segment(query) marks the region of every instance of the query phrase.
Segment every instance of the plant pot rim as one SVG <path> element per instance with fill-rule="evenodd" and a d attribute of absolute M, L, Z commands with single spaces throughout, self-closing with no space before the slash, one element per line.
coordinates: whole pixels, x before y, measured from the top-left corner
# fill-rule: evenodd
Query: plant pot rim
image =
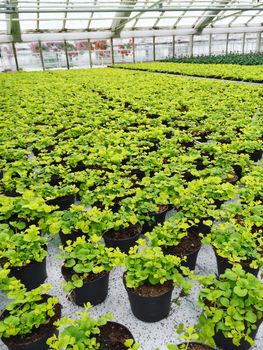
<path fill-rule="evenodd" d="M 210 350 L 210 349 L 213 350 L 215 349 L 211 347 L 210 346 L 200 342 L 194 341 L 188 341 L 190 342 L 185 342 L 178 344 L 178 346 L 186 344 L 190 344 L 197 345 L 205 346 Z M 191 350 L 190 348 L 189 350 Z"/>
<path fill-rule="evenodd" d="M 199 242 L 199 243 L 198 247 L 191 251 L 190 253 L 184 254 L 181 256 L 189 256 L 197 252 L 201 249 L 202 243 L 202 242 L 199 236 L 197 234 L 196 237 Z M 178 247 L 178 245 L 179 245 L 181 241 L 176 245 L 169 245 L 165 246 L 165 245 L 160 246 L 160 247 L 162 250 L 169 249 L 171 247 Z M 189 236 L 190 235 L 192 235 L 188 233 L 188 235 L 182 238 L 182 239 Z"/>
<path fill-rule="evenodd" d="M 154 298 L 152 299 L 157 298 L 163 296 L 170 293 L 172 289 L 173 290 L 174 289 L 174 285 L 172 283 L 172 286 L 165 292 L 159 295 L 155 296 L 146 296 L 140 295 L 134 291 L 134 288 L 130 288 L 126 286 L 125 279 L 125 273 L 124 271 L 123 278 L 123 283 L 126 290 L 128 292 L 132 294 L 140 297 L 141 298 L 149 299 L 150 298 Z"/>
<path fill-rule="evenodd" d="M 110 230 L 108 231 L 103 234 L 103 238 L 106 237 L 109 241 L 120 242 L 120 241 L 123 242 L 131 240 L 134 240 L 134 238 L 139 237 L 142 231 L 142 225 L 139 223 L 138 223 L 134 225 L 129 225 L 132 226 L 138 226 L 139 230 L 139 232 L 132 236 L 125 238 L 112 238 L 107 235 L 108 232 L 112 230 Z M 116 232 L 118 232 L 118 230 L 113 230 Z M 128 225 L 127 229 L 129 227 Z"/>
<path fill-rule="evenodd" d="M 91 281 L 83 280 L 83 285 L 86 284 L 91 284 L 95 281 L 97 281 L 101 279 L 110 274 L 110 272 L 104 270 L 99 274 L 103 273 L 103 275 L 99 276 L 100 277 L 94 279 Z M 71 279 L 66 279 L 65 276 L 65 269 L 67 269 L 74 272 L 72 273 L 75 274 L 81 277 L 84 274 L 79 274 L 75 272 L 72 268 L 68 267 L 67 267 L 63 264 L 61 267 L 61 272 L 63 276 L 66 281 L 68 281 Z M 75 289 L 78 287 L 73 288 Z M 95 273 L 94 275 L 96 275 Z M 80 288 L 82 288 L 81 286 Z"/>
<path fill-rule="evenodd" d="M 238 264 L 239 264 L 243 267 L 250 268 L 254 270 L 257 270 L 261 268 L 263 266 L 258 266 L 258 268 L 252 268 L 249 266 L 251 262 L 253 262 L 252 258 L 249 262 L 249 260 L 242 260 L 238 262 L 234 262 L 230 260 L 226 257 L 224 257 L 219 254 L 218 255 L 217 249 L 213 244 L 212 247 L 216 256 L 220 259 L 227 261 L 228 263 L 233 265 Z"/>

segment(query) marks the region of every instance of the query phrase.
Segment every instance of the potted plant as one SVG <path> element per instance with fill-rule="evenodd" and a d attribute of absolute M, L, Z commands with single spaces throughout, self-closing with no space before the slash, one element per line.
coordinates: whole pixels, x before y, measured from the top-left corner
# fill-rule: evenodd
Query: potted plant
<path fill-rule="evenodd" d="M 105 314 L 97 319 L 95 319 L 90 316 L 88 311 L 91 306 L 90 304 L 85 304 L 85 311 L 76 313 L 79 318 L 73 319 L 68 317 L 64 317 L 56 322 L 55 324 L 59 330 L 59 335 L 53 335 L 47 342 L 49 346 L 49 349 L 60 350 L 80 349 L 91 350 L 136 350 L 140 347 L 135 342 L 133 336 L 127 328 L 120 324 L 111 321 L 113 317 L 111 314 Z"/>
<path fill-rule="evenodd" d="M 40 227 L 45 233 L 53 235 L 59 234 L 62 244 L 65 245 L 68 240 L 74 241 L 78 237 L 84 235 L 90 237 L 94 235 L 100 236 L 102 237 L 103 233 L 111 228 L 114 220 L 114 215 L 111 211 L 107 210 L 102 211 L 97 208 L 86 209 L 83 205 L 72 205 L 70 209 L 62 211 L 57 211 L 53 213 L 44 219 L 39 222 Z"/>
<path fill-rule="evenodd" d="M 18 230 L 22 230 L 33 224 L 37 225 L 39 220 L 47 217 L 55 208 L 46 204 L 44 199 L 36 192 L 31 190 L 25 190 L 23 194 L 17 197 L 11 197 L 0 195 L 0 222 L 7 223 L 11 226 Z"/>
<path fill-rule="evenodd" d="M 16 233 L 9 229 L 8 225 L 0 225 L 1 229 L 0 236 L 0 261 L 8 267 L 10 268 L 10 275 L 15 277 L 23 283 L 28 290 L 34 289 L 43 283 L 47 277 L 46 267 L 47 245 L 47 238 L 41 236 L 39 230 L 35 225 L 31 225 L 27 230 Z"/>
<path fill-rule="evenodd" d="M 167 349 L 170 350 L 212 350 L 214 349 L 205 343 L 201 343 L 199 340 L 199 336 L 196 332 L 194 328 L 190 326 L 185 327 L 183 324 L 179 324 L 176 328 L 177 333 L 179 334 L 179 338 L 183 338 L 185 341 L 182 343 L 177 345 L 175 344 L 167 344 Z"/>
<path fill-rule="evenodd" d="M 127 253 L 130 247 L 135 245 L 137 240 L 139 238 L 142 231 L 142 227 L 138 220 L 137 216 L 125 210 L 123 210 L 118 213 L 113 214 L 113 219 L 111 223 L 111 228 L 103 234 L 103 238 L 107 247 L 111 247 L 115 248 L 117 247 L 123 252 Z"/>
<path fill-rule="evenodd" d="M 180 271 L 181 258 L 170 255 L 164 255 L 159 247 L 147 247 L 138 252 L 138 246 L 130 248 L 129 254 L 125 259 L 125 264 L 124 283 L 129 299 L 133 314 L 139 319 L 146 322 L 156 322 L 168 316 L 170 308 L 171 297 L 174 285 L 181 287 L 186 294 L 191 288 L 192 284 L 184 279 Z M 146 245 L 145 241 L 141 239 L 140 245 Z M 181 267 L 182 270 L 186 273 L 187 268 Z"/>
<path fill-rule="evenodd" d="M 252 224 L 240 225 L 235 222 L 228 222 L 213 226 L 210 237 L 204 238 L 203 242 L 212 244 L 216 255 L 217 260 L 218 272 L 220 274 L 224 273 L 226 268 L 231 268 L 231 264 L 240 263 L 245 271 L 249 272 L 257 276 L 259 271 L 263 264 L 263 245 L 262 234 L 259 232 L 252 232 Z"/>
<path fill-rule="evenodd" d="M 50 295 L 46 294 L 52 286 L 47 284 L 42 284 L 41 286 L 31 291 L 26 292 L 22 290 L 16 293 L 15 299 L 8 304 L 0 317 L 0 337 L 10 350 L 17 350 L 21 349 L 28 350 L 48 350 L 47 339 L 57 332 L 54 324 L 61 316 L 61 306 L 57 298 Z"/>
<path fill-rule="evenodd" d="M 214 275 L 198 278 L 203 287 L 200 291 L 199 295 L 198 304 L 202 309 L 198 322 L 194 327 L 201 341 L 204 341 L 213 346 L 214 344 L 225 349 L 242 350 L 248 350 L 253 344 L 258 328 L 262 322 L 263 312 L 263 286 L 259 280 L 253 275 L 245 272 L 239 264 L 230 269 L 226 269 L 225 273 L 220 275 L 217 280 Z"/>
<path fill-rule="evenodd" d="M 154 228 L 152 232 L 144 234 L 150 239 L 150 245 L 153 247 L 159 246 L 166 256 L 168 254 L 178 256 L 181 258 L 185 257 L 185 262 L 183 258 L 181 265 L 187 267 L 191 270 L 194 270 L 195 268 L 198 253 L 201 247 L 201 240 L 198 235 L 190 233 L 186 230 L 190 227 L 185 218 L 177 219 L 176 216 L 168 220 L 170 221 L 165 221 L 163 225 L 159 225 Z"/>
<path fill-rule="evenodd" d="M 71 293 L 72 300 L 78 305 L 83 306 L 85 302 L 89 302 L 93 305 L 96 305 L 102 302 L 106 299 L 108 293 L 109 273 L 116 266 L 121 265 L 124 255 L 119 249 L 107 248 L 102 243 L 98 243 L 100 237 L 93 236 L 91 241 L 87 241 L 84 235 L 77 238 L 74 242 L 68 241 L 66 246 L 60 246 L 62 253 L 57 256 L 60 258 L 65 260 L 62 267 L 62 273 L 66 281 L 64 285 L 65 290 Z"/>

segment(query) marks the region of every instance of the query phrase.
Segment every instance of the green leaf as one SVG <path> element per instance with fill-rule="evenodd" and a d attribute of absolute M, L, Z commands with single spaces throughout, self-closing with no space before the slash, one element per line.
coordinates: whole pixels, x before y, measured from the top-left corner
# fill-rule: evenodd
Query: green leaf
<path fill-rule="evenodd" d="M 240 297 L 242 297 L 246 296 L 248 292 L 247 289 L 242 289 L 238 286 L 235 286 L 234 289 L 234 293 Z"/>

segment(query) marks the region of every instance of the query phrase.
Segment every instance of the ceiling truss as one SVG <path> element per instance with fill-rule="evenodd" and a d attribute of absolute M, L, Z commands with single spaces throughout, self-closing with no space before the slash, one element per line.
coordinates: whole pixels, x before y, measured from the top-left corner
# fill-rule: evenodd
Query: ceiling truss
<path fill-rule="evenodd" d="M 251 0 L 187 0 L 183 2 L 179 0 L 93 0 L 83 2 L 82 0 L 66 0 L 62 1 L 56 0 L 0 0 L 0 40 L 2 35 L 11 36 L 13 42 L 19 42 L 26 34 L 33 33 L 96 33 L 110 31 L 110 37 L 122 37 L 123 32 L 127 34 L 129 30 L 136 32 L 144 30 L 153 32 L 160 31 L 189 30 L 194 29 L 193 33 L 200 34 L 207 29 L 220 27 L 220 21 L 226 22 L 225 27 L 234 28 L 261 27 L 263 22 L 263 1 Z M 53 29 L 49 26 L 55 22 L 61 23 L 61 29 Z M 31 22 L 35 23 L 32 30 L 24 29 L 30 27 Z M 82 27 L 78 29 L 72 29 L 78 27 L 78 21 L 82 23 Z M 112 23 L 105 27 L 104 23 Z M 143 23 L 151 23 L 151 25 L 143 25 Z M 76 24 L 71 28 L 72 23 Z M 96 27 L 93 26 L 96 21 Z"/>

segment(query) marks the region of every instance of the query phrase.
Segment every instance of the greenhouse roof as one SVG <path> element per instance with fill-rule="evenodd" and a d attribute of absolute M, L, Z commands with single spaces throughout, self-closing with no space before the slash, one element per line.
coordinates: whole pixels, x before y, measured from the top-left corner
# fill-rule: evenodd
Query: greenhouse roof
<path fill-rule="evenodd" d="M 216 32 L 229 32 L 263 31 L 263 0 L 187 0 L 183 1 L 175 0 L 94 0 L 90 1 L 78 0 L 74 1 L 68 0 L 30 0 L 26 1 L 16 0 L 10 0 L 4 1 L 0 0 L 0 40 L 11 40 L 18 41 L 27 39 L 29 34 L 62 33 L 87 33 L 91 36 L 116 37 L 147 35 L 147 31 L 153 35 L 157 33 L 164 35 L 174 34 L 177 30 L 188 34 Z"/>

